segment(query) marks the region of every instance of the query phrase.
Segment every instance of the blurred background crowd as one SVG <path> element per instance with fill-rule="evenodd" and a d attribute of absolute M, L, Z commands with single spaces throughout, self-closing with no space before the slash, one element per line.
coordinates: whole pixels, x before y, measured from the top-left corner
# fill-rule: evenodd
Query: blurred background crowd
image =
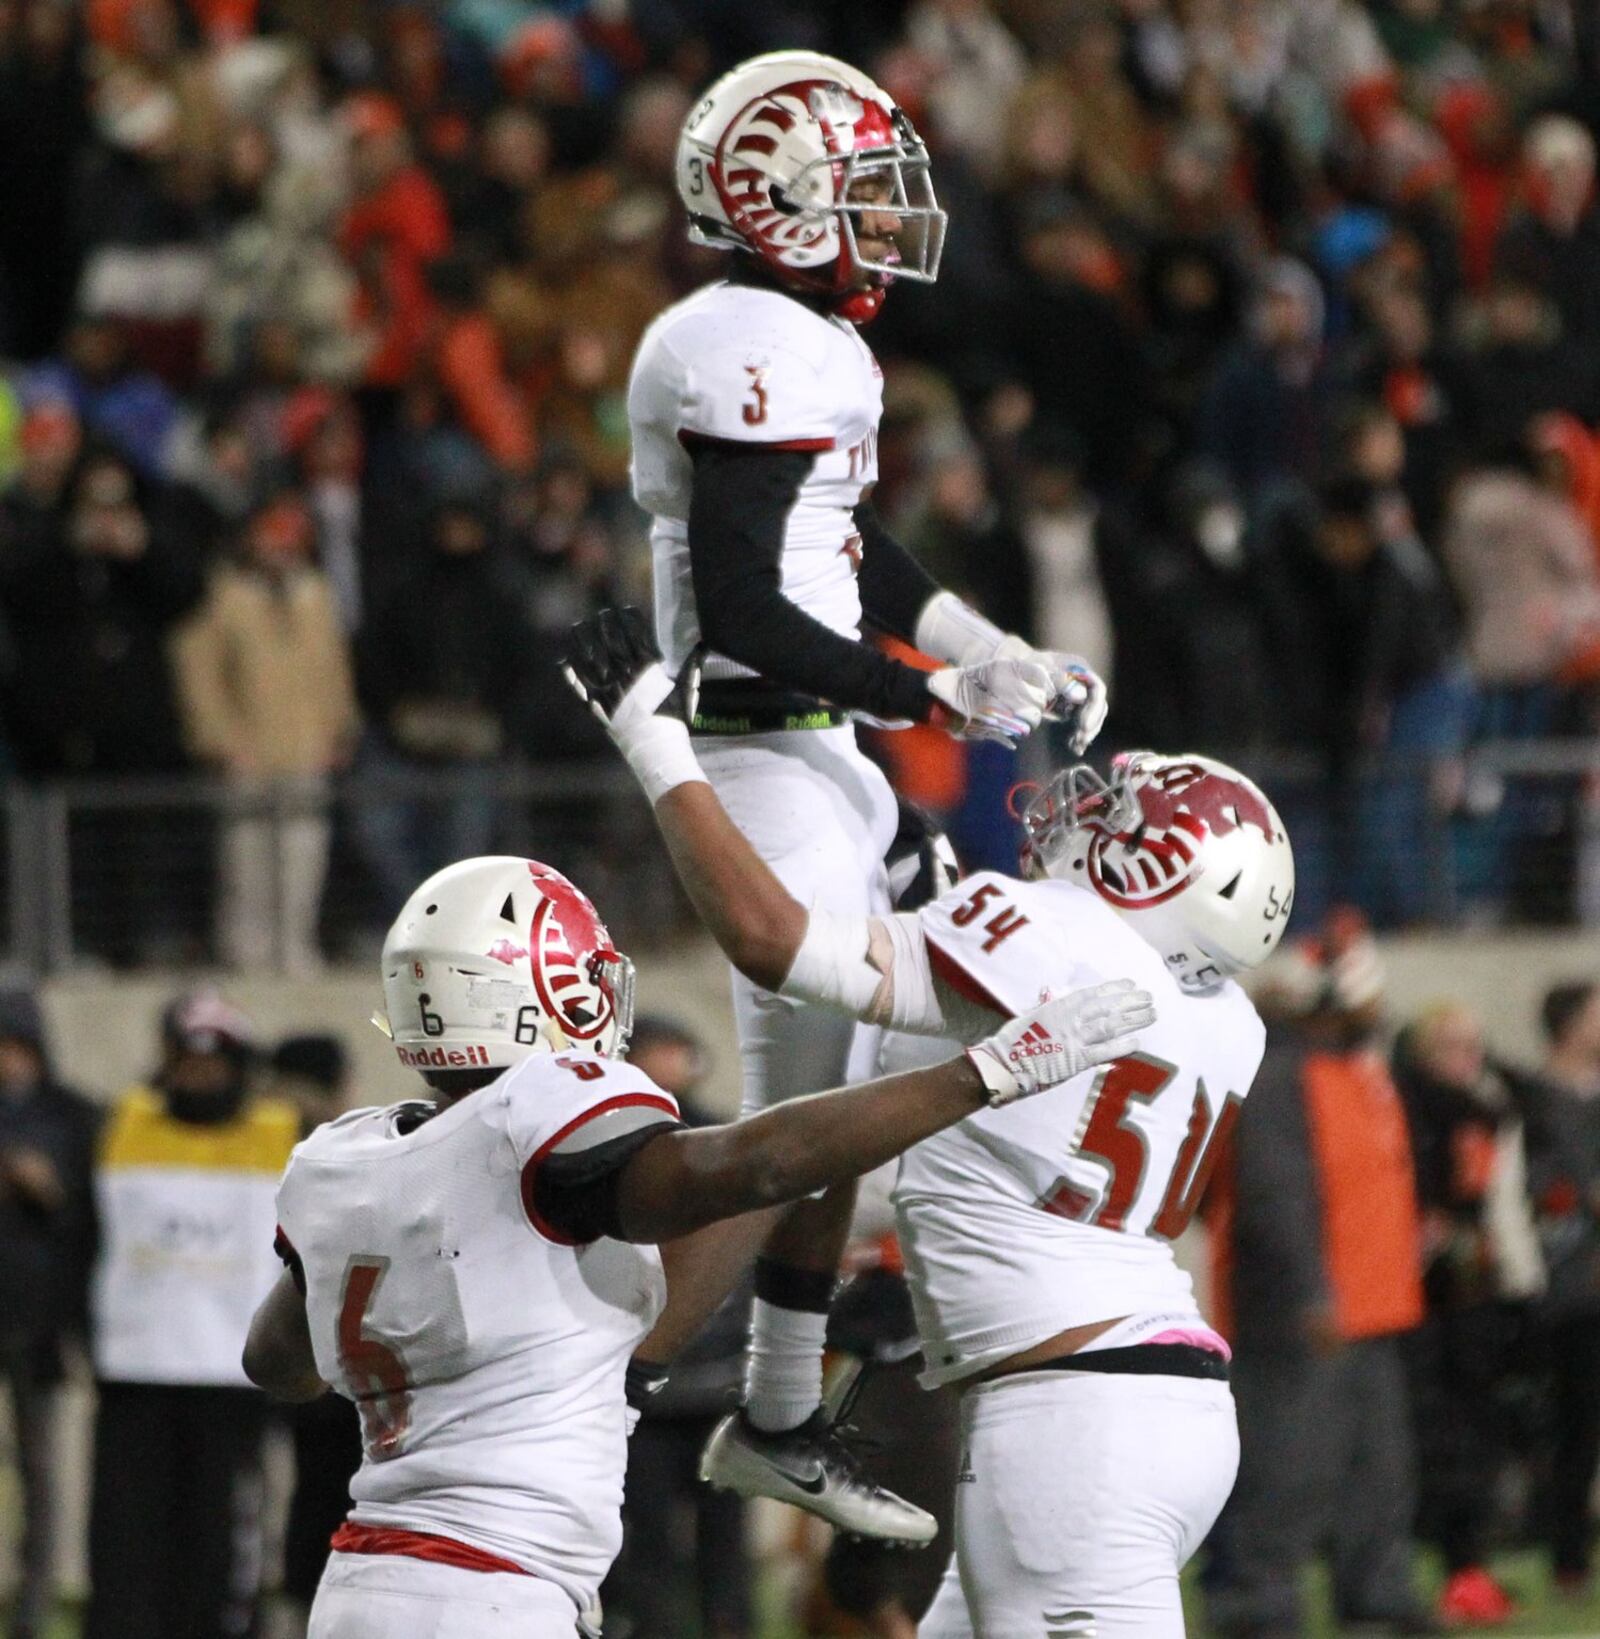
<path fill-rule="evenodd" d="M 565 839 L 621 870 L 597 836 L 596 730 L 553 680 L 558 636 L 599 601 L 648 598 L 643 522 L 627 495 L 626 371 L 644 324 L 720 264 L 686 245 L 670 176 L 677 129 L 698 87 L 736 58 L 770 46 L 822 46 L 865 65 L 899 96 L 927 138 L 953 229 L 938 286 L 897 291 L 869 335 L 886 368 L 879 510 L 943 580 L 1039 643 L 1083 653 L 1112 683 L 1111 745 L 1199 746 L 1242 762 L 1271 788 L 1297 840 L 1305 916 L 1347 899 L 1384 925 L 1600 920 L 1600 798 L 1593 758 L 1600 645 L 1600 219 L 1595 187 L 1600 25 L 1591 6 L 1560 0 L 821 0 L 391 0 L 3 0 L 0 37 L 0 722 L 9 848 L 67 861 L 49 959 L 204 956 L 304 969 L 371 934 L 419 874 L 451 855 Z M 916 733 L 884 741 L 901 786 L 954 825 L 974 864 L 1011 858 L 1006 762 Z M 65 792 L 66 817 L 28 795 Z"/>

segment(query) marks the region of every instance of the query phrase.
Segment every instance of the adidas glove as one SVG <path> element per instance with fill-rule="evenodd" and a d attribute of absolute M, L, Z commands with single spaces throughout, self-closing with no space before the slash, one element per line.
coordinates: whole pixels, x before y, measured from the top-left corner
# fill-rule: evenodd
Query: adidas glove
<path fill-rule="evenodd" d="M 1130 979 L 1118 979 L 1069 993 L 1014 1018 L 996 1033 L 966 1050 L 988 1090 L 990 1105 L 999 1106 L 1053 1087 L 1091 1067 L 1128 1055 L 1138 1047 L 1138 1033 L 1156 1021 L 1153 998 Z"/>

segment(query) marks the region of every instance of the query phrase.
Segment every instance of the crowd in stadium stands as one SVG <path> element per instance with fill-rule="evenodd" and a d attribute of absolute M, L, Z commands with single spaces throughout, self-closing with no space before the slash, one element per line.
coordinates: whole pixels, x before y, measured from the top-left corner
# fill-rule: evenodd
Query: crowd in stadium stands
<path fill-rule="evenodd" d="M 362 804 L 332 843 L 364 863 L 380 919 L 421 871 L 495 836 L 494 769 L 597 753 L 596 729 L 554 682 L 555 639 L 598 602 L 649 596 L 642 518 L 628 498 L 625 387 L 632 348 L 652 315 L 722 265 L 686 242 L 671 175 L 677 128 L 711 74 L 755 49 L 831 48 L 875 71 L 926 133 L 952 232 L 938 285 L 897 290 L 869 335 L 886 368 L 878 509 L 944 580 L 1040 643 L 1083 653 L 1112 683 L 1111 745 L 1195 746 L 1231 755 L 1267 778 L 1295 836 L 1307 917 L 1342 896 L 1392 926 L 1451 916 L 1600 919 L 1600 791 L 1576 771 L 1504 780 L 1459 755 L 1472 742 L 1593 736 L 1600 655 L 1600 227 L 1595 185 L 1600 59 L 1593 8 L 1556 0 L 777 0 L 439 0 L 10 0 L 0 11 L 0 727 L 18 778 L 212 771 L 242 800 L 199 844 L 217 854 L 220 955 L 258 960 L 261 895 L 283 878 L 288 961 L 309 965 L 330 838 L 318 795 L 339 778 L 453 770 L 448 805 Z M 1011 851 L 994 797 L 1012 777 L 996 760 L 917 733 L 883 745 L 904 786 L 949 817 L 978 863 Z M 115 842 L 130 863 L 197 844 L 175 829 L 117 816 Z M 160 927 L 132 868 L 118 890 L 127 929 Z M 300 816 L 268 827 L 248 799 L 283 788 Z M 82 847 L 111 840 L 84 815 Z"/>

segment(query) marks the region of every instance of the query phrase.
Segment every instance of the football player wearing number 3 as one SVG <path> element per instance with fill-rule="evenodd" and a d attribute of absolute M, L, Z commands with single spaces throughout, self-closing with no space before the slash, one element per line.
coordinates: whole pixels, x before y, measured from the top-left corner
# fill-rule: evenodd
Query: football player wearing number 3
<path fill-rule="evenodd" d="M 1169 1639 L 1184 1632 L 1177 1573 L 1210 1528 L 1235 1480 L 1238 1444 L 1223 1341 L 1205 1325 L 1170 1245 L 1190 1221 L 1262 1058 L 1264 1027 L 1234 978 L 1276 948 L 1293 899 L 1293 857 L 1280 817 L 1247 778 L 1205 757 L 1133 753 L 1116 760 L 1109 783 L 1083 764 L 1064 770 L 1025 811 L 1030 880 L 978 872 L 914 914 L 870 916 L 799 904 L 744 840 L 700 771 L 683 717 L 694 680 L 667 678 L 641 616 L 609 611 L 577 628 L 568 676 L 608 728 L 652 799 L 658 823 L 691 899 L 731 960 L 757 984 L 891 1028 L 972 1041 L 1048 996 L 1111 980 L 1130 980 L 1156 997 L 1157 1018 L 1135 1054 L 1078 1076 L 1061 1095 L 1000 1120 L 981 1112 L 904 1153 L 894 1200 L 929 1382 L 962 1386 L 964 1461 L 956 1503 L 956 1561 L 919 1633 L 927 1639 L 1037 1639 L 1052 1632 L 1108 1639 Z M 694 1328 L 675 1301 L 657 1337 Z"/>
<path fill-rule="evenodd" d="M 800 902 L 861 916 L 889 910 L 883 857 L 895 834 L 896 806 L 884 776 L 856 748 L 853 717 L 900 725 L 933 721 L 955 735 L 1014 744 L 1046 715 L 1068 721 L 1085 745 L 1105 717 L 1105 688 L 1082 662 L 1009 636 L 935 583 L 886 530 L 872 509 L 883 378 L 860 333 L 898 282 L 935 279 L 946 225 L 931 184 L 928 155 L 905 113 L 881 87 L 846 63 L 809 52 L 782 52 L 743 62 L 714 84 L 684 122 L 675 176 L 694 242 L 729 252 L 729 273 L 661 314 L 641 341 L 628 389 L 634 499 L 651 515 L 656 631 L 674 672 L 703 646 L 706 682 L 695 727 L 703 769 L 742 832 Z M 708 1463 L 708 1477 L 750 1493 L 784 1497 L 855 1533 L 925 1542 L 934 1534 L 931 1517 L 860 1480 L 842 1447 L 822 1466 L 821 1356 L 826 1317 L 853 1200 L 849 1189 L 800 1205 L 777 1226 L 758 1264 L 744 1412 Z M 747 1111 L 871 1074 L 876 1032 L 734 976 Z M 865 624 L 909 640 L 947 665 L 930 674 L 901 664 L 860 641 Z M 788 1476 L 821 1472 L 822 1485 L 797 1490 Z"/>
<path fill-rule="evenodd" d="M 998 1028 L 965 1055 L 928 1069 L 798 1101 L 724 1128 L 686 1129 L 671 1098 L 623 1060 L 632 1020 L 633 974 L 584 894 L 552 868 L 513 857 L 457 863 L 423 883 L 390 930 L 383 953 L 384 1025 L 403 1063 L 424 1075 L 430 1100 L 350 1112 L 297 1146 L 278 1190 L 279 1251 L 288 1269 L 255 1315 L 243 1359 L 252 1381 L 285 1399 L 311 1399 L 332 1385 L 359 1406 L 366 1455 L 312 1609 L 308 1639 L 574 1639 L 618 1547 L 628 1416 L 624 1379 L 630 1357 L 658 1316 L 681 1257 L 698 1258 L 693 1231 L 739 1214 L 761 1212 L 854 1177 L 971 1112 L 1032 1094 L 1130 1050 L 1152 1017 L 1148 995 L 1129 982 L 1062 997 Z M 664 1259 L 651 1243 L 690 1237 Z"/>

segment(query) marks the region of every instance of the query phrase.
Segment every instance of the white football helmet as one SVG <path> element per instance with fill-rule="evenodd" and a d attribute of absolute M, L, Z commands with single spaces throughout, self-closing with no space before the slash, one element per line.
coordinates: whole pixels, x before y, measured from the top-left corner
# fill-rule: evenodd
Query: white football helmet
<path fill-rule="evenodd" d="M 619 1057 L 625 1052 L 633 1020 L 634 974 L 632 962 L 617 952 L 591 901 L 562 874 L 539 862 L 515 857 L 481 857 L 461 861 L 433 875 L 415 891 L 387 933 L 382 958 L 386 1016 L 376 1020 L 394 1042 L 402 1064 L 424 1071 L 507 1067 L 534 1053 L 561 1051 Z"/>
<path fill-rule="evenodd" d="M 1099 894 L 1160 953 L 1181 985 L 1201 989 L 1259 964 L 1275 949 L 1287 924 L 1294 895 L 1294 858 L 1283 822 L 1263 792 L 1247 777 L 1214 759 L 1193 755 L 1166 757 L 1141 750 L 1116 757 L 1109 782 L 1085 764 L 1067 768 L 1029 801 L 1021 816 L 1028 836 L 1023 855 L 1029 873 L 1078 882 Z"/>
<path fill-rule="evenodd" d="M 905 112 L 869 77 L 836 58 L 792 50 L 756 56 L 726 73 L 700 100 L 682 127 L 676 161 L 676 186 L 690 217 L 690 239 L 701 245 L 754 252 L 784 283 L 844 298 L 836 310 L 857 321 L 875 314 L 886 286 L 898 277 L 932 283 L 937 274 L 947 221 L 934 196 L 927 152 Z M 863 211 L 889 213 L 899 218 L 895 252 L 886 259 L 866 260 L 860 253 L 856 222 Z M 878 201 L 853 198 L 857 183 L 880 177 L 888 188 Z M 863 269 L 872 275 L 872 289 L 849 296 Z"/>

